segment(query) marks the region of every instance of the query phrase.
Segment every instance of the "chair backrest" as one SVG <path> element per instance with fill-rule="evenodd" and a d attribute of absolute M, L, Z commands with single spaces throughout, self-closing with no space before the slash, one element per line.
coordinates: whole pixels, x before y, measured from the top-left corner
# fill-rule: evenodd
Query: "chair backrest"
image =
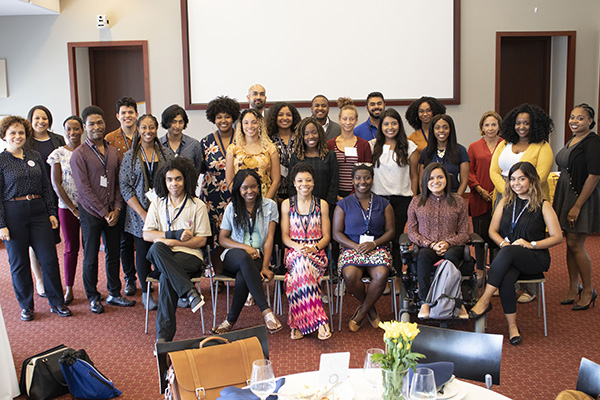
<path fill-rule="evenodd" d="M 600 365 L 595 363 L 588 359 L 582 358 L 580 366 L 576 388 L 576 390 L 583 392 L 595 398 L 600 395 Z"/>
<path fill-rule="evenodd" d="M 455 364 L 454 375 L 459 378 L 485 382 L 486 373 L 491 375 L 493 384 L 500 384 L 500 371 L 503 339 L 503 335 L 459 331 L 420 325 L 419 326 L 420 333 L 415 338 L 411 349 L 426 356 L 425 362 L 450 361 Z"/>
<path fill-rule="evenodd" d="M 168 369 L 167 362 L 167 353 L 177 351 L 188 349 L 195 349 L 199 348 L 199 343 L 208 336 L 192 339 L 174 342 L 157 343 L 156 347 L 158 371 L 159 379 L 160 393 L 164 393 L 166 386 L 166 374 Z M 264 325 L 253 327 L 234 331 L 219 335 L 212 335 L 222 337 L 230 341 L 235 341 L 255 336 L 259 339 L 264 355 L 268 360 L 269 354 L 267 331 Z M 217 344 L 209 342 L 207 345 L 212 345 Z"/>

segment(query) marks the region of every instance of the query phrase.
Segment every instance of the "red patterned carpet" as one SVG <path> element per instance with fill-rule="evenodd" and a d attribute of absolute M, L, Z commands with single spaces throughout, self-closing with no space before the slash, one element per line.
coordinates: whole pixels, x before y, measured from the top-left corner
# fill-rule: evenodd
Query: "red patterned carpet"
<path fill-rule="evenodd" d="M 75 315 L 70 318 L 62 318 L 50 313 L 46 300 L 36 296 L 36 319 L 31 322 L 22 322 L 19 318 L 20 311 L 13 292 L 5 249 L 0 248 L 0 300 L 18 373 L 25 358 L 61 343 L 74 348 L 84 348 L 101 371 L 115 382 L 116 387 L 123 391 L 122 399 L 159 399 L 156 363 L 152 353 L 155 337 L 153 312 L 151 312 L 149 335 L 144 334 L 144 310 L 141 304 L 141 290 L 134 298 L 139 302 L 135 307 L 125 309 L 107 306 L 103 315 L 92 314 L 85 299 L 81 281 L 81 270 L 77 274 L 75 290 L 76 299 L 70 307 Z M 575 388 L 579 363 L 582 355 L 600 363 L 600 307 L 582 312 L 572 312 L 569 307 L 558 305 L 567 289 L 567 277 L 565 263 L 565 243 L 552 250 L 552 265 L 548 274 L 546 286 L 549 336 L 544 338 L 542 320 L 537 318 L 537 302 L 519 306 L 519 324 L 523 337 L 522 345 L 514 348 L 505 340 L 503 350 L 501 385 L 492 389 L 516 400 L 552 400 L 560 390 Z M 320 353 L 327 352 L 351 351 L 351 367 L 362 367 L 365 350 L 371 347 L 382 347 L 382 331 L 371 328 L 366 322 L 358 333 L 350 334 L 346 324 L 358 303 L 347 295 L 345 302 L 342 333 L 335 331 L 331 339 L 322 343 L 314 335 L 295 342 L 289 339 L 289 327 L 269 337 L 270 354 L 278 375 L 318 369 Z M 178 312 L 178 328 L 176 340 L 201 336 L 200 316 L 180 308 Z M 506 324 L 502 314 L 499 299 L 494 298 L 494 309 L 488 317 L 488 332 L 506 334 Z M 588 238 L 587 247 L 594 264 L 594 281 L 600 291 L 600 236 Z M 236 328 L 250 327 L 261 323 L 259 311 L 254 307 L 244 309 Z M 392 317 L 388 296 L 384 297 L 377 306 L 384 319 Z M 208 285 L 202 289 L 208 303 L 204 308 L 207 331 L 212 321 Z M 224 294 L 221 294 L 217 319 L 221 321 L 225 315 Z M 474 330 L 472 323 L 466 322 L 450 326 L 454 329 Z M 104 272 L 99 287 L 106 296 Z"/>

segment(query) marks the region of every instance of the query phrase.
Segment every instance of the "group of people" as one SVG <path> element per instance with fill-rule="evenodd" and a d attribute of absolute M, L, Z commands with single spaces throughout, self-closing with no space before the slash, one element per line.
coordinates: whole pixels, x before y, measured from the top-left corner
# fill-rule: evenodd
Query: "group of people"
<path fill-rule="evenodd" d="M 466 148 L 458 143 L 455 123 L 442 103 L 431 97 L 421 97 L 408 107 L 405 118 L 416 131 L 407 136 L 400 113 L 386 106 L 383 94 L 374 91 L 367 96 L 368 119 L 358 126 L 358 110 L 351 99 L 339 98 L 339 124 L 329 119 L 329 99 L 319 94 L 312 101 L 312 116 L 302 119 L 293 104 L 279 101 L 265 111 L 266 89 L 256 84 L 248 91 L 249 108 L 242 111 L 237 101 L 224 95 L 209 102 L 206 117 L 217 129 L 199 141 L 183 133 L 190 121 L 184 109 L 174 104 L 163 111 L 160 124 L 168 133 L 158 139 L 159 121 L 150 114 L 138 117 L 136 101 L 126 96 L 116 103 L 120 129 L 105 135 L 104 111 L 94 105 L 84 109 L 81 118 L 73 115 L 64 121 L 65 139 L 51 132 L 52 116 L 47 107 L 35 106 L 28 120 L 11 115 L 1 122 L 0 135 L 8 147 L 0 156 L 0 238 L 6 242 L 15 291 L 23 320 L 34 319 L 32 269 L 36 278 L 37 292 L 49 298 L 52 312 L 69 317 L 81 230 L 84 245 L 83 282 L 92 313 L 103 313 L 102 296 L 97 290 L 98 256 L 101 236 L 105 243 L 108 305 L 133 306 L 136 302 L 121 296 L 120 259 L 125 277 L 125 295 L 136 293 L 136 274 L 142 285 L 144 306 L 157 310 L 157 340 L 172 341 L 176 331 L 175 310 L 182 302 L 197 311 L 205 301 L 189 279 L 203 269 L 201 247 L 212 244 L 215 269 L 236 278 L 234 297 L 227 318 L 211 330 L 220 334 L 232 330 L 250 293 L 272 334 L 283 327 L 269 307 L 261 283 L 274 277 L 271 267 L 275 243 L 285 246 L 285 288 L 290 306 L 288 322 L 293 340 L 315 332 L 322 341 L 332 336 L 321 297 L 321 280 L 331 262 L 335 264 L 351 295 L 360 302 L 348 325 L 350 332 L 358 332 L 365 317 L 375 329 L 381 320 L 375 306 L 393 271 L 401 271 L 398 240 L 405 227 L 412 242 L 421 247 L 417 264 L 421 318 L 428 318 L 429 305 L 426 300 L 435 263 L 443 258 L 458 263 L 469 237 L 469 214 L 474 228 L 493 248 L 488 286 L 472 310 L 461 309 L 460 318 L 478 318 L 491 309 L 490 298 L 498 288 L 513 345 L 521 341 L 516 321 L 515 281 L 522 275 L 547 271 L 550 264 L 549 248 L 561 242 L 566 231 L 570 288 L 562 304 L 573 304 L 573 310 L 586 310 L 598 296 L 591 283 L 591 263 L 583 245 L 587 234 L 599 231 L 600 167 L 596 155 L 600 143 L 593 129 L 595 112 L 587 103 L 575 107 L 568 122 L 574 135 L 555 159 L 561 171 L 552 207 L 549 203 L 548 178 L 554 157 L 547 139 L 553 128 L 551 119 L 537 106 L 524 104 L 512 110 L 503 120 L 496 112 L 485 112 L 478 124 L 482 138 Z M 56 246 L 59 220 L 65 242 L 64 269 L 66 292 L 62 290 Z M 158 304 L 143 284 L 153 267 L 161 273 Z M 462 198 L 468 186 L 471 192 L 468 203 Z M 41 273 L 35 271 L 34 260 L 39 260 Z M 371 279 L 367 286 L 362 279 L 366 273 Z M 524 288 L 524 294 L 536 295 Z"/>

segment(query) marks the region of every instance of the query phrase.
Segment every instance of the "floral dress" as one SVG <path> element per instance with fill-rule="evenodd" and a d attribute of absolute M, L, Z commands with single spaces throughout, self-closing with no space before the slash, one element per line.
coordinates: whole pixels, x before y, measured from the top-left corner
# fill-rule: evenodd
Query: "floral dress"
<path fill-rule="evenodd" d="M 303 335 L 316 331 L 320 325 L 328 324 L 328 318 L 323 306 L 321 294 L 320 280 L 328 264 L 326 254 L 324 249 L 314 253 L 305 254 L 290 248 L 286 250 L 285 263 L 287 271 L 285 278 L 285 287 L 290 309 L 288 320 L 288 325 L 292 328 L 299 329 Z M 293 241 L 310 245 L 315 245 L 322 239 L 321 210 L 319 198 L 313 197 L 308 215 L 303 215 L 298 212 L 296 203 L 297 197 L 290 197 L 290 207 L 289 211 L 290 227 L 289 236 Z"/>
<path fill-rule="evenodd" d="M 277 151 L 276 147 L 271 142 L 267 147 L 262 149 L 260 152 L 255 154 L 247 153 L 243 146 L 239 146 L 234 143 L 227 148 L 227 152 L 232 152 L 234 159 L 234 173 L 236 173 L 242 169 L 251 169 L 257 172 L 261 179 L 262 184 L 261 189 L 262 196 L 266 197 L 272 182 L 270 174 L 271 174 L 271 155 Z"/>
<path fill-rule="evenodd" d="M 215 236 L 218 235 L 224 211 L 231 198 L 231 194 L 227 186 L 226 177 L 226 156 L 219 147 L 214 133 L 211 133 L 200 141 L 203 164 L 203 171 L 205 171 L 200 197 L 207 207 L 212 231 Z"/>

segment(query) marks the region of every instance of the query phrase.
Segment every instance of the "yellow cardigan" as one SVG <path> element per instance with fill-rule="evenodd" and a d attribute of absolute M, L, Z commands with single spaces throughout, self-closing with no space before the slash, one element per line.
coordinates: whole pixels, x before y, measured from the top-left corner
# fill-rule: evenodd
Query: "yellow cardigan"
<path fill-rule="evenodd" d="M 520 159 L 520 161 L 529 161 L 536 169 L 540 178 L 541 184 L 545 199 L 549 201 L 549 194 L 548 177 L 551 170 L 554 158 L 550 144 L 545 141 L 541 143 L 531 143 Z M 500 155 L 505 148 L 507 142 L 503 140 L 498 146 L 493 155 L 490 167 L 490 177 L 495 187 L 495 193 L 503 193 L 505 188 L 505 181 L 502 176 L 498 161 Z"/>

